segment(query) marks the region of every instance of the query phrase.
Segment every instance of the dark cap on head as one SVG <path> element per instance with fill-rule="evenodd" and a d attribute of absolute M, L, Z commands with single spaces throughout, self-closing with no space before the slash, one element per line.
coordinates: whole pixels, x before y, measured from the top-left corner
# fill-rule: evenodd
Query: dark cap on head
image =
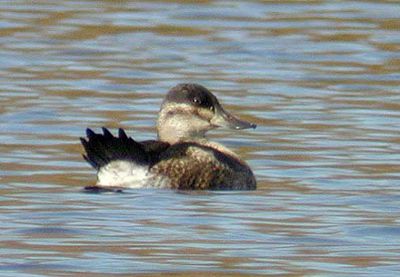
<path fill-rule="evenodd" d="M 172 88 L 168 93 L 166 97 L 166 101 L 171 102 L 181 103 L 185 103 L 193 105 L 200 107 L 208 108 L 213 107 L 218 104 L 218 100 L 216 98 L 208 89 L 201 85 L 192 83 L 182 83 L 184 84 L 179 84 Z"/>

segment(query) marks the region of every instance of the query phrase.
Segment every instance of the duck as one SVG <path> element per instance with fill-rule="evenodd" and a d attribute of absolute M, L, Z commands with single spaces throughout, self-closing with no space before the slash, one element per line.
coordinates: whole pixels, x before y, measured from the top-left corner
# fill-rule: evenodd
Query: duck
<path fill-rule="evenodd" d="M 90 188 L 116 188 L 120 189 L 131 188 L 161 188 L 183 190 L 255 190 L 257 185 L 255 176 L 247 163 L 231 150 L 221 144 L 207 140 L 206 132 L 222 127 L 229 128 L 233 130 L 250 129 L 256 129 L 256 124 L 242 120 L 226 111 L 219 102 L 216 96 L 203 86 L 195 83 L 183 83 L 175 86 L 168 91 L 159 111 L 157 122 L 157 140 L 137 141 L 127 135 L 124 129 L 119 128 L 118 135 L 114 135 L 106 128 L 102 126 L 102 133 L 97 133 L 90 128 L 86 128 L 86 137 L 80 139 L 85 152 L 82 157 L 97 171 L 97 183 Z"/>

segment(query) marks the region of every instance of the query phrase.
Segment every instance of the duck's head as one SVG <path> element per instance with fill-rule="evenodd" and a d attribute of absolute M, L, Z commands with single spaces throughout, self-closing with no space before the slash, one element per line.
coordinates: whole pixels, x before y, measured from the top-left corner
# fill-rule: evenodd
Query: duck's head
<path fill-rule="evenodd" d="M 220 127 L 227 127 L 236 130 L 250 128 L 256 128 L 256 125 L 239 119 L 223 109 L 218 100 L 209 90 L 202 86 L 197 84 L 179 84 L 171 89 L 168 93 L 161 107 L 157 124 L 159 139 L 171 143 L 175 143 L 179 141 L 195 139 L 204 137 L 207 131 Z"/>

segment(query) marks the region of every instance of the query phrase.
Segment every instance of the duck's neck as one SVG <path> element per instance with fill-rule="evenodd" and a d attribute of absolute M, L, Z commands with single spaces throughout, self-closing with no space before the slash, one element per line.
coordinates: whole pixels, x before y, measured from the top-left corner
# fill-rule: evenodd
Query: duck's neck
<path fill-rule="evenodd" d="M 221 152 L 236 158 L 240 160 L 239 156 L 234 152 L 223 145 L 216 142 L 209 141 L 204 135 L 202 136 L 196 136 L 190 135 L 192 136 L 184 135 L 180 134 L 179 131 L 175 130 L 171 130 L 171 131 L 166 128 L 161 128 L 161 131 L 158 132 L 158 136 L 159 140 L 166 142 L 167 142 L 172 145 L 172 144 L 176 144 L 182 142 L 191 142 L 195 143 L 215 149 Z"/>
<path fill-rule="evenodd" d="M 197 141 L 199 140 L 206 141 L 205 135 L 205 131 L 200 131 L 194 130 L 188 121 L 177 120 L 171 119 L 167 119 L 169 120 L 161 121 L 159 120 L 157 124 L 158 139 L 162 141 L 167 142 L 173 144 L 180 142 L 189 141 Z"/>
<path fill-rule="evenodd" d="M 191 141 L 203 140 L 206 141 L 206 138 L 203 136 L 194 136 L 190 134 L 184 133 L 186 132 L 181 132 L 181 130 L 171 129 L 166 128 L 162 128 L 158 130 L 158 139 L 162 141 L 167 142 L 170 144 L 175 144 L 180 142 Z"/>
<path fill-rule="evenodd" d="M 230 155 L 240 160 L 236 153 L 232 151 L 224 146 L 218 143 L 209 141 L 205 136 L 206 131 L 205 133 L 204 129 L 198 128 L 204 131 L 196 131 L 196 128 L 193 128 L 193 125 L 188 125 L 192 123 L 188 120 L 175 115 L 176 116 L 166 116 L 165 113 L 161 112 L 157 122 L 158 139 L 162 141 L 166 142 L 170 144 L 175 144 L 181 142 L 193 142 L 198 143 L 204 146 L 210 147 L 228 155 Z"/>

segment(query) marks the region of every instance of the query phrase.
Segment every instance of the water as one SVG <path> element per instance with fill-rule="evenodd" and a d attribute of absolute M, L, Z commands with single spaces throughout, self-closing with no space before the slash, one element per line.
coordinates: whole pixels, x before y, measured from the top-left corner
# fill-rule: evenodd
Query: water
<path fill-rule="evenodd" d="M 239 274 L 352 275 L 396 276 L 400 271 L 400 195 L 398 186 L 400 178 L 400 51 L 400 5 L 394 1 L 123 1 L 13 1 L 0 2 L 0 223 L 0 276 L 43 276 L 177 273 L 183 275 Z M 156 115 L 165 92 L 174 85 L 183 81 L 199 82 L 215 92 L 227 109 L 258 125 L 258 129 L 236 132 L 222 130 L 212 133 L 211 137 L 233 149 L 249 162 L 258 179 L 258 190 L 250 192 L 181 192 L 162 190 L 128 190 L 123 193 L 84 193 L 82 187 L 95 183 L 95 173 L 81 158 L 82 149 L 78 140 L 86 128 L 123 127 L 138 140 L 154 138 Z"/>

